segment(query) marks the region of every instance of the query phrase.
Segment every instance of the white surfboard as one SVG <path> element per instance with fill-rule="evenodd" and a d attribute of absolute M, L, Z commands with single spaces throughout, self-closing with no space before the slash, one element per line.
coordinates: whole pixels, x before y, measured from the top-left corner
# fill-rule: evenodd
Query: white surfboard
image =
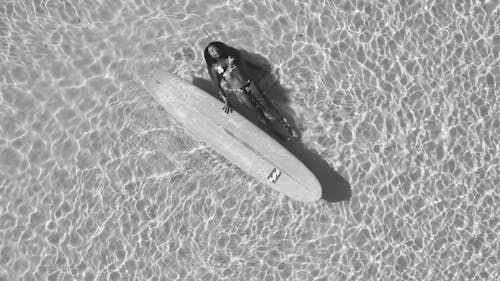
<path fill-rule="evenodd" d="M 229 161 L 240 168 L 260 182 L 298 201 L 317 201 L 322 195 L 320 183 L 309 169 L 282 145 L 254 124 L 235 111 L 227 115 L 222 110 L 223 103 L 214 97 L 188 82 L 160 69 L 155 69 L 145 82 L 145 86 L 153 97 L 167 112 L 196 138 L 204 142 Z"/>

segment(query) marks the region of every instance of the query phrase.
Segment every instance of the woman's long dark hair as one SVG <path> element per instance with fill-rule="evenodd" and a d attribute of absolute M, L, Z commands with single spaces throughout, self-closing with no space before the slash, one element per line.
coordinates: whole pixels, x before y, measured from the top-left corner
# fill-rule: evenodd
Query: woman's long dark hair
<path fill-rule="evenodd" d="M 214 42 L 210 42 L 204 50 L 204 57 L 207 67 L 209 73 L 212 79 L 214 79 L 211 69 L 213 64 L 217 62 L 217 59 L 214 58 L 209 54 L 208 49 L 211 45 L 217 48 L 219 52 L 220 58 L 226 58 L 230 56 L 234 57 L 236 65 L 239 65 L 241 57 L 239 52 L 238 50 L 227 45 L 219 41 L 212 41 Z"/>

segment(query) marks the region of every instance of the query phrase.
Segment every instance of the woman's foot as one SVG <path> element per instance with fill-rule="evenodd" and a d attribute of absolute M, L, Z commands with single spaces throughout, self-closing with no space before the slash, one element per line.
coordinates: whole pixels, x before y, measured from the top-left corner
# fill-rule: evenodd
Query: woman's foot
<path fill-rule="evenodd" d="M 282 118 L 280 121 L 280 122 L 288 131 L 289 135 L 288 140 L 297 136 L 296 132 L 292 129 L 286 118 Z"/>

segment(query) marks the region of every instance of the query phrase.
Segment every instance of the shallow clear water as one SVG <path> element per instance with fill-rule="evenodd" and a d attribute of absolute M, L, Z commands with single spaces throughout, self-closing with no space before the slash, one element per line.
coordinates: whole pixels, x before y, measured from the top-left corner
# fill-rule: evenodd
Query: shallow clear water
<path fill-rule="evenodd" d="M 0 280 L 429 280 L 499 280 L 500 234 L 500 119 L 498 98 L 500 78 L 500 8 L 497 1 L 311 1 L 306 4 L 297 1 L 46 1 L 0 1 Z M 190 81 L 208 79 L 201 50 L 214 38 L 246 51 L 271 68 L 261 82 L 272 93 L 276 83 L 283 89 L 284 107 L 302 133 L 300 140 L 351 183 L 352 199 L 339 203 L 297 203 L 254 181 L 182 129 L 153 101 L 141 84 L 153 67 L 160 66 Z"/>

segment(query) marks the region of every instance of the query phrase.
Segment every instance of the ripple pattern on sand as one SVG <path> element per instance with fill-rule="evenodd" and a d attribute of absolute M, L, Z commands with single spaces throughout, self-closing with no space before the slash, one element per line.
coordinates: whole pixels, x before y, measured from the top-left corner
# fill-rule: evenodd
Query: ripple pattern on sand
<path fill-rule="evenodd" d="M 36 1 L 4 1 L 0 6 L 0 237 L 0 280 L 406 280 L 498 280 L 500 256 L 500 191 L 500 104 L 498 99 L 500 75 L 500 7 L 497 1 L 234 1 Z M 141 84 L 153 66 L 160 66 L 188 80 L 208 79 L 201 51 L 211 40 L 220 40 L 254 55 L 256 61 L 269 68 L 260 83 L 271 93 L 278 82 L 285 90 L 295 122 L 302 132 L 302 141 L 349 180 L 353 194 L 349 202 L 300 204 L 260 185 L 181 128 L 146 92 Z"/>

